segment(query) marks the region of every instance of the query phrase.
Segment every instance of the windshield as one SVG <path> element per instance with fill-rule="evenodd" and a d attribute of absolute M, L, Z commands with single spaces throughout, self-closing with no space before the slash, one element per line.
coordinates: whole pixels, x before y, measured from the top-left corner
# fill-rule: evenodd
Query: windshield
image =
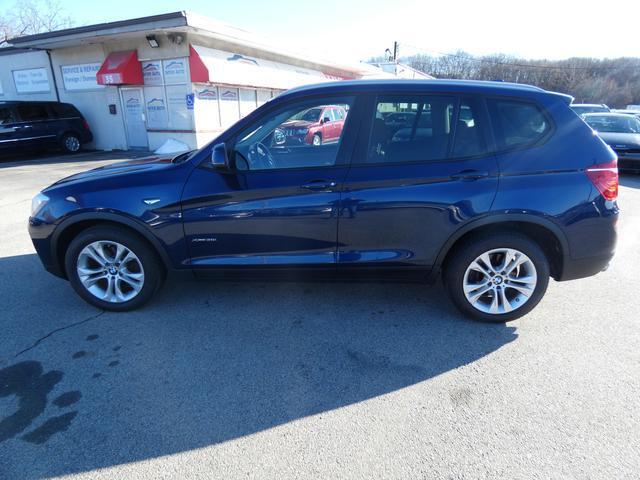
<path fill-rule="evenodd" d="M 321 114 L 322 110 L 321 108 L 312 108 L 305 111 L 299 113 L 293 116 L 290 120 L 299 120 L 313 122 L 318 122 Z"/>
<path fill-rule="evenodd" d="M 599 132 L 616 133 L 640 133 L 640 120 L 632 116 L 606 116 L 589 116 L 585 118 L 585 120 L 591 128 Z"/>

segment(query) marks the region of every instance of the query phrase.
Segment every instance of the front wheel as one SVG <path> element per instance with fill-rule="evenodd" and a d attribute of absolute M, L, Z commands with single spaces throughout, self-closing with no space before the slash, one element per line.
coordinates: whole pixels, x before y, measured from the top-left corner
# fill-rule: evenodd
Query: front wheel
<path fill-rule="evenodd" d="M 67 275 L 75 291 L 87 302 L 101 309 L 113 311 L 125 311 L 135 309 L 149 300 L 160 286 L 163 279 L 163 271 L 157 255 L 141 237 L 125 229 L 114 227 L 93 227 L 82 232 L 71 242 L 65 256 L 65 263 Z"/>
<path fill-rule="evenodd" d="M 444 282 L 450 297 L 456 306 L 465 314 L 475 319 L 490 322 L 504 322 L 516 319 L 531 311 L 543 297 L 548 285 L 549 277 L 549 263 L 544 253 L 537 243 L 524 236 L 514 233 L 506 233 L 489 236 L 471 238 L 453 252 L 453 256 L 447 264 L 444 273 Z"/>
<path fill-rule="evenodd" d="M 320 134 L 317 133 L 313 135 L 312 144 L 315 146 L 320 146 L 322 143 L 322 138 Z"/>

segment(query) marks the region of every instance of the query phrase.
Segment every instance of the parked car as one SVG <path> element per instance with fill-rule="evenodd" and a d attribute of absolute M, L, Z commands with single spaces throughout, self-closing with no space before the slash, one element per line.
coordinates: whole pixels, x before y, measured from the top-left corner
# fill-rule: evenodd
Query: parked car
<path fill-rule="evenodd" d="M 613 109 L 612 108 L 611 113 L 618 113 L 622 114 L 636 116 L 634 117 L 640 118 L 640 110 L 619 109 Z"/>
<path fill-rule="evenodd" d="M 575 111 L 577 114 L 581 115 L 589 113 L 605 113 L 610 111 L 609 107 L 604 104 L 571 104 L 571 109 Z"/>
<path fill-rule="evenodd" d="M 284 145 L 288 146 L 295 145 L 310 144 L 316 146 L 326 143 L 336 142 L 340 138 L 347 114 L 347 112 L 344 107 L 336 105 L 327 105 L 314 107 L 302 112 L 298 112 L 284 122 L 275 130 L 271 141 L 272 145 Z"/>
<path fill-rule="evenodd" d="M 68 153 L 75 153 L 81 149 L 82 144 L 90 142 L 93 138 L 88 124 L 78 110 L 72 105 L 67 103 L 34 101 L 0 101 L 0 152 L 4 153 L 28 150 L 59 148 Z"/>
<path fill-rule="evenodd" d="M 595 130 L 598 134 L 617 154 L 620 169 L 625 170 L 640 171 L 640 120 L 637 116 L 624 113 L 608 113 L 606 114 L 589 114 L 582 116 L 588 125 Z"/>
<path fill-rule="evenodd" d="M 34 198 L 28 230 L 45 268 L 68 280 L 82 298 L 101 309 L 121 311 L 139 307 L 157 292 L 168 271 L 184 270 L 216 278 L 326 278 L 395 280 L 429 282 L 441 276 L 451 299 L 463 313 L 480 320 L 501 322 L 516 319 L 533 309 L 545 293 L 549 279 L 569 280 L 593 275 L 606 268 L 614 252 L 616 238 L 618 178 L 615 153 L 569 108 L 570 97 L 533 87 L 499 82 L 381 80 L 338 82 L 292 89 L 255 110 L 201 149 L 174 157 L 153 157 L 119 163 L 74 175 L 47 187 Z M 328 105 L 348 105 L 349 113 L 338 141 L 314 146 L 304 142 L 292 146 L 272 145 L 273 133 L 291 116 Z M 415 105 L 414 132 L 423 114 L 430 117 L 432 133 L 395 140 L 381 113 L 401 110 L 408 104 Z"/>

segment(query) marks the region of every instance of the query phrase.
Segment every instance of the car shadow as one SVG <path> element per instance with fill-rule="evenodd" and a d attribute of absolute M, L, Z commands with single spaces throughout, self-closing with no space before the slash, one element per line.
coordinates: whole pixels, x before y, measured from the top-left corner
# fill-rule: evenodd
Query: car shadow
<path fill-rule="evenodd" d="M 500 324 L 481 324 L 463 319 L 449 303 L 441 286 L 392 284 L 302 283 L 225 283 L 171 279 L 148 306 L 138 311 L 120 314 L 103 313 L 87 306 L 74 294 L 68 284 L 44 273 L 35 254 L 0 259 L 0 294 L 19 291 L 21 295 L 6 302 L 0 328 L 9 334 L 7 343 L 13 350 L 0 352 L 0 397 L 12 397 L 14 408 L 0 414 L 0 454 L 5 460 L 6 478 L 68 475 L 183 452 L 251 435 L 304 418 L 347 407 L 399 391 L 474 362 L 518 338 L 514 327 Z M 442 399 L 451 403 L 455 392 L 448 392 Z M 442 396 L 437 388 L 425 390 Z"/>

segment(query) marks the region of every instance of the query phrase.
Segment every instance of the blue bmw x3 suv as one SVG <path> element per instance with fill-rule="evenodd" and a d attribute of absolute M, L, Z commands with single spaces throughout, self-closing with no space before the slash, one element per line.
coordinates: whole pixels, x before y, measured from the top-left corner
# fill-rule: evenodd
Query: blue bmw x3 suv
<path fill-rule="evenodd" d="M 66 278 L 81 297 L 102 310 L 128 311 L 150 300 L 170 271 L 183 270 L 218 278 L 332 278 L 431 282 L 441 276 L 452 301 L 464 314 L 483 321 L 509 321 L 528 313 L 543 297 L 550 277 L 560 281 L 593 275 L 606 268 L 614 252 L 616 239 L 618 176 L 616 156 L 570 108 L 571 97 L 528 86 L 495 82 L 386 80 L 339 82 L 291 89 L 254 111 L 201 149 L 170 158 L 154 157 L 115 164 L 68 177 L 43 190 L 34 198 L 28 230 L 45 268 L 54 274 Z M 312 126 L 304 122 L 315 111 L 328 112 L 318 119 L 327 137 L 312 143 L 288 141 L 305 137 Z"/>

